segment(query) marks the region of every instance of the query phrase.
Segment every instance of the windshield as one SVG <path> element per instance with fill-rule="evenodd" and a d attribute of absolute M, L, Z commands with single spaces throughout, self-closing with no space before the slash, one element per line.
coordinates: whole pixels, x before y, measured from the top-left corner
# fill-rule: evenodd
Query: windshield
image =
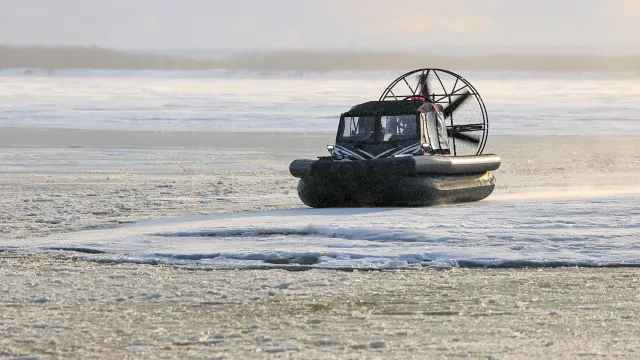
<path fill-rule="evenodd" d="M 343 119 L 344 123 L 343 131 L 341 135 L 342 141 L 361 142 L 374 142 L 374 132 L 376 117 L 372 116 L 363 116 L 361 117 L 346 117 Z"/>
<path fill-rule="evenodd" d="M 418 139 L 417 115 L 400 115 L 398 116 L 372 116 L 344 117 L 341 122 L 341 131 L 338 135 L 338 141 L 347 142 L 380 143 L 406 140 L 414 140 Z"/>
<path fill-rule="evenodd" d="M 417 139 L 418 134 L 416 116 L 414 115 L 403 115 L 401 116 L 382 116 L 381 121 L 382 137 L 384 142 L 390 141 L 407 140 Z"/>

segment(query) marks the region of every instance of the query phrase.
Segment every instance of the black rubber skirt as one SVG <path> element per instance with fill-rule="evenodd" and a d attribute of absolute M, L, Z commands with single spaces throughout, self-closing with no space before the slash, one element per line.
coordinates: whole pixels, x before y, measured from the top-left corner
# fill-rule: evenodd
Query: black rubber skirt
<path fill-rule="evenodd" d="M 498 169 L 501 160 L 494 154 L 463 158 L 426 156 L 406 158 L 359 161 L 325 161 L 295 160 L 290 167 L 291 174 L 300 178 L 298 186 L 298 194 L 303 203 L 313 208 L 340 207 L 415 207 L 464 202 L 478 201 L 487 197 L 493 192 L 496 183 L 494 175 L 488 170 Z"/>

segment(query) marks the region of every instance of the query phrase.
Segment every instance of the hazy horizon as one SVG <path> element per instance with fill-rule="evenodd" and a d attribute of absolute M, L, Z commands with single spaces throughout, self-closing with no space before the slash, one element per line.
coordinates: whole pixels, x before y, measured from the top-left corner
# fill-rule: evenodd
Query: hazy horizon
<path fill-rule="evenodd" d="M 632 0 L 578 0 L 525 2 L 509 0 L 459 0 L 451 3 L 431 0 L 367 1 L 311 0 L 304 2 L 285 0 L 232 2 L 216 0 L 96 0 L 89 2 L 81 0 L 0 0 L 0 43 L 19 45 L 46 45 L 95 46 L 129 50 L 174 51 L 222 51 L 255 50 L 266 51 L 288 49 L 323 50 L 331 49 L 424 51 L 447 53 L 474 52 L 545 52 L 640 53 L 640 24 L 635 21 L 640 14 L 640 2 Z"/>

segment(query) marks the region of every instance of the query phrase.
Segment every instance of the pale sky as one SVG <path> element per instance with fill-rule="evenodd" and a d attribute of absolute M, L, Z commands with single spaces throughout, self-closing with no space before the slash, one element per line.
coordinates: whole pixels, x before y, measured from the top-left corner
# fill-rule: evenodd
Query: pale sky
<path fill-rule="evenodd" d="M 0 0 L 0 44 L 89 45 L 127 49 L 334 49 L 412 49 L 425 50 L 440 47 L 551 47 L 555 48 L 574 47 L 596 49 L 600 46 L 638 52 L 640 43 L 640 0 L 332 0 L 16 0 Z"/>

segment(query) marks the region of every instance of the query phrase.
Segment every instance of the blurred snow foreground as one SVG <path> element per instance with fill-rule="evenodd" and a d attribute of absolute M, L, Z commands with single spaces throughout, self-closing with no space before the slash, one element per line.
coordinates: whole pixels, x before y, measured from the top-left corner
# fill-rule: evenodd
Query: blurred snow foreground
<path fill-rule="evenodd" d="M 512 201 L 498 196 L 493 200 L 469 204 L 428 208 L 326 209 L 300 209 L 238 213 L 147 221 L 119 228 L 50 235 L 44 238 L 16 240 L 12 245 L 29 251 L 67 254 L 76 258 L 104 262 L 127 262 L 195 266 L 220 269 L 239 269 L 279 267 L 295 269 L 308 268 L 351 269 L 414 269 L 426 267 L 511 267 L 542 266 L 640 266 L 640 247 L 637 243 L 640 233 L 640 212 L 637 195 L 581 199 L 552 199 Z"/>

